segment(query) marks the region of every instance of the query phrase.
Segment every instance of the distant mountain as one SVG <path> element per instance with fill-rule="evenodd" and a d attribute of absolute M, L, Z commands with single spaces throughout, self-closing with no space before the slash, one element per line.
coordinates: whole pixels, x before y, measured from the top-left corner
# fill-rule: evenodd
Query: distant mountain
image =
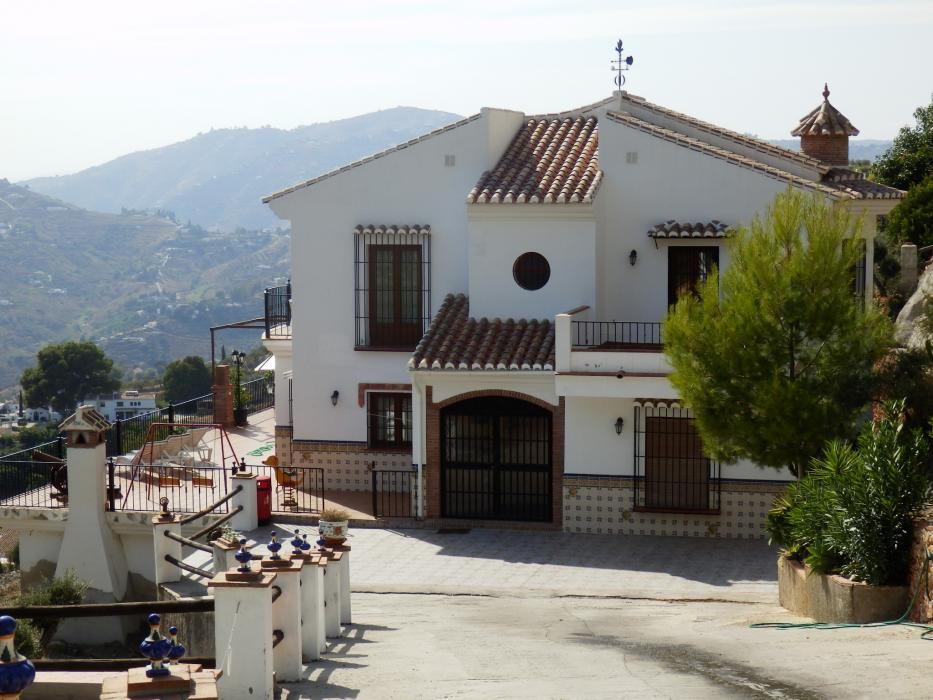
<path fill-rule="evenodd" d="M 850 139 L 849 144 L 849 156 L 850 160 L 864 160 L 873 161 L 887 150 L 892 144 L 892 140 L 864 139 Z M 799 139 L 776 139 L 769 142 L 792 150 L 799 150 Z"/>
<path fill-rule="evenodd" d="M 158 368 L 187 354 L 209 355 L 211 326 L 262 316 L 262 289 L 272 284 L 283 284 L 289 273 L 289 235 L 287 231 L 247 231 L 219 234 L 142 212 L 116 215 L 85 210 L 0 179 L 0 247 L 3 263 L 0 269 L 0 389 L 16 382 L 23 368 L 34 364 L 36 351 L 46 343 L 82 338 L 94 340 L 125 370 Z M 258 344 L 258 331 L 243 332 L 243 348 Z"/>
<path fill-rule="evenodd" d="M 260 200 L 262 196 L 405 141 L 461 118 L 457 114 L 406 107 L 398 107 L 341 120 L 282 130 L 269 127 L 212 130 L 176 144 L 130 154 L 71 175 L 37 178 L 24 182 L 34 190 L 97 211 L 117 213 L 124 209 L 158 209 L 175 212 L 178 221 L 190 221 L 212 230 L 261 229 L 282 224 Z"/>

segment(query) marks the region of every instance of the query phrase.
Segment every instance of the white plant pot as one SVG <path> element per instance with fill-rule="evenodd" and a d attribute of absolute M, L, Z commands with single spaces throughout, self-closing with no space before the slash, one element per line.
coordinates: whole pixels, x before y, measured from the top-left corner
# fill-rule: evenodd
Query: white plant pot
<path fill-rule="evenodd" d="M 333 521 L 319 520 L 319 530 L 321 535 L 327 544 L 332 545 L 340 545 L 346 540 L 348 529 L 348 520 Z"/>

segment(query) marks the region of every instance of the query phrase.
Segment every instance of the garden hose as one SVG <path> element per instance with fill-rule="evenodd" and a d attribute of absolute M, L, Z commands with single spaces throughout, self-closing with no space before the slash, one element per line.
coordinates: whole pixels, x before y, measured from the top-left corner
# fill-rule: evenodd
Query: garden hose
<path fill-rule="evenodd" d="M 822 629 L 867 628 L 900 625 L 915 627 L 923 629 L 920 638 L 927 641 L 933 641 L 933 625 L 911 622 L 906 619 L 913 608 L 920 590 L 926 587 L 929 596 L 929 564 L 933 559 L 933 553 L 928 549 L 926 555 L 927 566 L 924 567 L 921 578 L 905 611 L 898 619 L 869 623 L 791 623 L 775 622 L 750 624 L 750 628 L 793 629 Z"/>

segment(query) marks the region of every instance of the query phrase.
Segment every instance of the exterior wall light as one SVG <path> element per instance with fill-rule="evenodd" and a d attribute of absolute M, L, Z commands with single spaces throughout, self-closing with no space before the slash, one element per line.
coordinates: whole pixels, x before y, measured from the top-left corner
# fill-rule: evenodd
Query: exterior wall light
<path fill-rule="evenodd" d="M 623 430 L 624 422 L 623 417 L 618 417 L 615 422 L 614 425 L 617 435 L 621 435 Z"/>
<path fill-rule="evenodd" d="M 631 266 L 634 266 L 636 264 L 638 255 L 637 250 L 633 249 L 630 252 L 629 257 L 629 261 Z"/>
<path fill-rule="evenodd" d="M 331 395 L 330 398 L 332 405 L 335 406 L 337 405 L 339 397 L 339 391 L 335 389 Z"/>

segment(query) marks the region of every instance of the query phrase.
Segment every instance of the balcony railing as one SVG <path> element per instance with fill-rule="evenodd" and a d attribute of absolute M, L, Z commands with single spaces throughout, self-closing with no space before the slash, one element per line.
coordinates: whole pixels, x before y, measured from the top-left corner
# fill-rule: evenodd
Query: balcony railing
<path fill-rule="evenodd" d="M 658 350 L 662 345 L 661 323 L 657 322 L 578 321 L 572 321 L 572 348 L 587 348 L 611 350 L 643 349 L 647 347 Z"/>
<path fill-rule="evenodd" d="M 267 288 L 264 294 L 265 318 L 265 333 L 267 338 L 282 337 L 289 337 L 291 333 L 291 282 L 286 285 L 277 287 Z"/>

